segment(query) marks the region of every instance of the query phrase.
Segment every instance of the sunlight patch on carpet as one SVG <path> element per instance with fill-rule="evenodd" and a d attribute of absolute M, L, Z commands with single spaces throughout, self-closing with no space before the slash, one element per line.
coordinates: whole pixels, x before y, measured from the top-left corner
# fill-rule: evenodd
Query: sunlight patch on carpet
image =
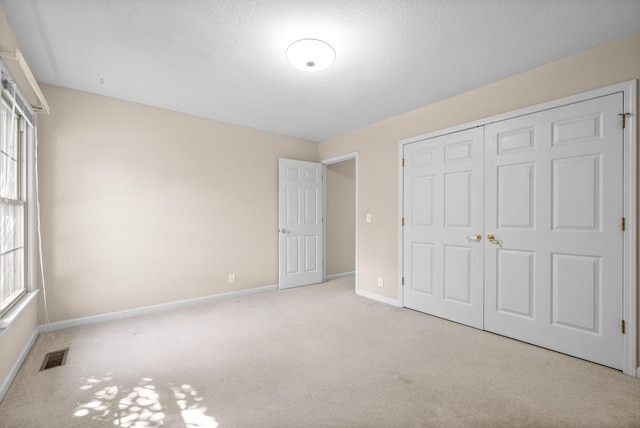
<path fill-rule="evenodd" d="M 207 408 L 202 405 L 203 397 L 199 395 L 193 386 L 186 384 L 177 386 L 170 384 L 165 387 L 158 388 L 153 379 L 148 377 L 141 378 L 137 385 L 130 387 L 119 385 L 114 381 L 112 374 L 108 372 L 107 376 L 84 378 L 80 390 L 92 394 L 86 401 L 78 404 L 73 413 L 74 417 L 109 422 L 116 426 L 126 428 L 149 427 L 158 427 L 166 424 L 166 415 L 163 409 L 163 404 L 174 409 L 178 407 L 186 428 L 215 428 L 219 425 L 213 417 L 206 414 Z"/>
<path fill-rule="evenodd" d="M 191 385 L 184 384 L 178 387 L 172 386 L 176 403 L 181 410 L 181 415 L 185 423 L 187 428 L 217 428 L 218 424 L 214 418 L 206 415 L 207 408 L 199 404 L 204 400 Z"/>

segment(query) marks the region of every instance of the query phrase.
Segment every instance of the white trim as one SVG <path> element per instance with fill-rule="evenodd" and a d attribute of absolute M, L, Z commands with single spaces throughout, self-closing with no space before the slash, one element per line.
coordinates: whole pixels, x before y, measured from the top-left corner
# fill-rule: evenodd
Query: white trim
<path fill-rule="evenodd" d="M 26 170 L 25 172 L 26 186 L 27 224 L 27 231 L 26 235 L 27 243 L 27 268 L 26 272 L 27 290 L 32 291 L 37 290 L 36 279 L 36 249 L 39 243 L 36 239 L 36 229 L 37 225 L 36 212 L 37 201 L 35 177 L 36 169 L 36 140 L 37 124 L 34 123 L 31 129 L 30 136 L 27 132 L 26 163 Z"/>
<path fill-rule="evenodd" d="M 635 80 L 629 81 L 597 89 L 571 96 L 554 100 L 501 114 L 435 131 L 404 139 L 399 142 L 400 146 L 411 143 L 472 128 L 483 126 L 493 123 L 547 110 L 570 104 L 576 103 L 618 92 L 626 92 L 632 85 L 636 85 Z M 635 106 L 633 106 L 633 111 L 628 111 L 635 116 Z"/>
<path fill-rule="evenodd" d="M 39 102 L 40 102 L 40 105 L 31 107 L 39 110 L 45 114 L 49 114 L 49 106 L 39 86 L 37 81 L 30 68 L 22 52 L 17 48 L 13 49 L 2 46 L 0 46 L 0 57 L 4 60 L 7 65 L 7 68 L 11 70 L 12 74 L 17 75 L 16 71 L 21 71 L 20 75 L 26 80 L 30 88 Z M 14 61 L 18 68 L 12 66 Z M 29 100 L 25 97 L 24 99 L 29 102 L 32 100 Z"/>
<path fill-rule="evenodd" d="M 38 328 L 36 328 L 28 341 L 25 345 L 22 351 L 19 356 L 14 363 L 11 369 L 5 378 L 0 386 L 0 403 L 3 400 L 18 372 L 21 367 L 34 344 L 39 334 Z"/>
<path fill-rule="evenodd" d="M 20 298 L 13 308 L 0 319 L 0 338 L 8 329 L 20 316 L 29 306 L 35 299 L 36 295 L 38 294 L 39 290 L 34 291 L 30 292 Z"/>
<path fill-rule="evenodd" d="M 392 299 L 387 297 L 381 296 L 377 294 L 362 290 L 356 290 L 356 294 L 363 297 L 376 301 L 393 306 L 398 307 L 402 307 L 400 300 Z"/>
<path fill-rule="evenodd" d="M 402 159 L 404 145 L 492 123 L 517 117 L 620 92 L 624 93 L 625 107 L 624 113 L 629 113 L 624 134 L 624 187 L 624 215 L 626 219 L 626 231 L 624 235 L 623 286 L 623 316 L 626 326 L 626 333 L 623 338 L 623 373 L 640 378 L 640 367 L 638 367 L 637 344 L 637 319 L 638 315 L 637 298 L 637 221 L 637 123 L 637 106 L 636 102 L 637 80 L 632 80 L 517 110 L 401 140 L 399 144 L 400 159 Z M 399 224 L 399 285 L 403 274 L 403 228 Z M 399 217 L 403 217 L 403 170 L 401 166 L 399 176 Z M 402 285 L 400 285 L 398 296 L 401 303 L 403 302 Z"/>
<path fill-rule="evenodd" d="M 626 331 L 623 340 L 623 373 L 630 375 L 640 377 L 638 373 L 637 340 L 637 235 L 637 134 L 637 81 L 635 80 L 622 85 L 625 103 L 623 113 L 630 113 L 626 118 L 626 126 L 624 130 L 624 200 L 625 232 L 623 236 L 624 245 L 623 262 L 623 318 L 625 322 Z"/>
<path fill-rule="evenodd" d="M 336 156 L 326 159 L 320 161 L 324 166 L 353 159 L 355 160 L 355 242 L 355 288 L 355 292 L 358 293 L 359 287 L 359 220 L 359 153 L 357 151 Z M 326 175 L 325 173 L 323 179 L 325 188 L 326 186 Z M 325 238 L 325 255 L 324 259 L 326 259 L 326 235 Z M 323 189 L 326 198 L 326 189 Z M 322 228 L 326 231 L 326 227 Z M 326 202 L 325 204 L 325 211 L 326 209 Z"/>
<path fill-rule="evenodd" d="M 403 164 L 404 158 L 404 144 L 406 143 L 401 141 L 399 145 L 399 166 L 398 170 L 399 177 L 398 181 L 399 189 L 398 195 L 399 199 L 398 206 L 398 219 L 397 223 L 398 231 L 398 267 L 399 265 L 398 274 L 398 291 L 397 295 L 400 306 L 404 307 L 404 284 L 401 282 L 404 275 L 404 247 L 403 243 L 404 238 L 402 221 L 401 220 L 404 216 L 404 168 Z"/>
<path fill-rule="evenodd" d="M 348 160 L 352 159 L 356 159 L 358 156 L 358 152 L 350 152 L 352 153 L 348 153 L 332 157 L 332 158 L 325 159 L 320 161 L 321 164 L 327 165 L 337 163 Z"/>
<path fill-rule="evenodd" d="M 263 292 L 278 290 L 278 284 L 267 286 L 202 297 L 137 308 L 133 309 L 109 313 L 93 316 L 78 318 L 46 324 L 38 326 L 38 333 L 55 331 L 73 327 L 83 326 L 98 323 L 128 318 L 182 308 L 204 303 L 224 300 L 236 297 Z"/>
<path fill-rule="evenodd" d="M 16 75 L 6 60 L 7 57 L 2 55 L 2 47 L 0 47 L 0 69 L 15 85 L 14 87 L 16 98 L 21 100 L 21 102 L 16 104 L 16 108 L 19 113 L 24 116 L 25 120 L 32 126 L 35 127 L 36 114 L 34 110 L 34 106 L 30 104 L 30 102 L 23 89 L 16 80 Z"/>
<path fill-rule="evenodd" d="M 321 164 L 322 168 L 322 210 L 323 208 L 322 217 L 322 274 L 322 282 L 326 282 L 328 279 L 326 271 L 327 269 L 327 239 L 326 235 L 327 213 L 327 169 L 325 164 Z"/>
<path fill-rule="evenodd" d="M 356 272 L 354 271 L 350 271 L 352 272 L 346 272 L 335 274 L 328 275 L 326 276 L 326 280 L 331 280 L 355 275 Z"/>

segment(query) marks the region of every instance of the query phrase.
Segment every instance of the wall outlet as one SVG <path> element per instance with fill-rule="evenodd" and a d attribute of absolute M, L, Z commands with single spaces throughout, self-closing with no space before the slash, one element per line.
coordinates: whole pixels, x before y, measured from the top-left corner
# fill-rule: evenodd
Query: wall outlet
<path fill-rule="evenodd" d="M 366 220 L 365 218 L 366 223 L 371 223 L 372 221 L 372 215 L 369 213 L 366 214 Z"/>
<path fill-rule="evenodd" d="M 234 274 L 229 274 L 228 277 L 228 284 L 235 284 L 236 282 L 236 275 Z"/>
<path fill-rule="evenodd" d="M 384 286 L 384 282 L 383 277 L 378 277 L 377 282 L 378 287 L 382 287 Z"/>

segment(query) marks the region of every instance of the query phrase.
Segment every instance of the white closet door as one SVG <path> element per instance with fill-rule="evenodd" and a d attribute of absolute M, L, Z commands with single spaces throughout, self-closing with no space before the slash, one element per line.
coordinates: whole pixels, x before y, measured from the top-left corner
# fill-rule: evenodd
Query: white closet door
<path fill-rule="evenodd" d="M 619 369 L 622 365 L 622 267 L 623 245 L 621 223 L 623 204 L 623 134 L 618 114 L 623 106 L 622 93 L 606 96 L 485 126 L 485 170 L 486 188 L 484 233 L 494 235 L 495 242 L 485 241 L 485 329 L 491 331 Z"/>
<path fill-rule="evenodd" d="M 473 240 L 473 235 L 482 236 L 483 184 L 483 132 L 481 127 L 406 145 L 404 149 L 404 241 L 404 306 L 482 329 L 483 318 L 482 263 L 482 240 Z"/>

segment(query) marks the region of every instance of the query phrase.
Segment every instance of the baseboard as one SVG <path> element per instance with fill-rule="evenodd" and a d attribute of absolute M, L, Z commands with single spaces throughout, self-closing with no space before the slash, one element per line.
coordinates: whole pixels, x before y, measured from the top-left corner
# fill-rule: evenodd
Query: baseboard
<path fill-rule="evenodd" d="M 403 307 L 398 300 L 389 298 L 382 296 L 369 292 L 361 290 L 356 290 L 356 294 L 366 298 L 397 307 Z"/>
<path fill-rule="evenodd" d="M 349 276 L 353 276 L 355 275 L 355 271 L 350 271 L 352 272 L 346 272 L 335 274 L 328 275 L 326 276 L 326 280 L 331 280 Z"/>
<path fill-rule="evenodd" d="M 36 328 L 17 359 L 1 385 L 0 386 L 0 403 L 3 400 L 19 370 L 24 362 L 29 352 L 33 346 L 39 334 L 38 328 Z"/>
<path fill-rule="evenodd" d="M 87 317 L 78 318 L 57 322 L 45 324 L 38 326 L 38 333 L 54 331 L 75 327 L 116 320 L 128 318 L 160 312 L 187 307 L 194 305 L 221 300 L 268 291 L 273 291 L 278 289 L 278 285 L 272 285 L 243 290 L 191 299 L 150 306 Z"/>
<path fill-rule="evenodd" d="M 637 367 L 637 369 L 636 378 L 640 379 L 640 367 Z"/>

